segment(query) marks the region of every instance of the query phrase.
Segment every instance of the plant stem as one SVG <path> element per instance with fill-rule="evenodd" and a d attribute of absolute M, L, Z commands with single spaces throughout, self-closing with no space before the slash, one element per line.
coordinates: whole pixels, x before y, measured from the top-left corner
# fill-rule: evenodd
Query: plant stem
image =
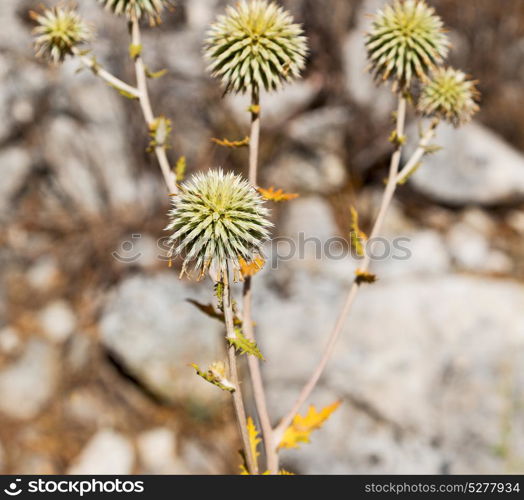
<path fill-rule="evenodd" d="M 256 459 L 253 455 L 250 443 L 247 427 L 247 419 L 241 389 L 239 382 L 236 355 L 236 350 L 234 346 L 228 347 L 229 369 L 229 374 L 231 381 L 236 389 L 233 393 L 233 398 L 236 416 L 241 436 L 246 459 L 248 471 L 252 474 L 258 474 L 258 465 Z M 232 339 L 236 339 L 236 334 L 234 326 L 234 320 L 229 279 L 229 272 L 227 269 L 223 277 L 224 288 L 223 297 L 223 304 L 227 338 Z"/>
<path fill-rule="evenodd" d="M 99 65 L 94 58 L 83 55 L 81 53 L 77 48 L 72 48 L 73 53 L 85 67 L 92 71 L 95 75 L 99 77 L 114 88 L 138 99 L 140 97 L 140 93 L 138 89 L 126 83 L 113 75 Z"/>
<path fill-rule="evenodd" d="M 273 474 L 277 472 L 278 464 L 278 458 L 273 441 L 273 431 L 268 411 L 264 386 L 260 366 L 260 362 L 255 356 L 248 356 L 248 365 L 250 373 L 254 397 L 263 437 L 267 465 L 267 469 Z M 251 130 L 249 148 L 249 181 L 255 188 L 257 185 L 258 163 L 260 131 L 260 102 L 258 90 L 253 90 L 251 104 Z M 246 277 L 243 289 L 243 331 L 247 339 L 256 342 L 256 337 L 253 324 L 252 311 L 252 277 Z"/>
<path fill-rule="evenodd" d="M 313 391 L 333 353 L 337 342 L 341 334 L 350 310 L 358 293 L 360 286 L 355 280 L 352 285 L 334 328 L 331 333 L 320 360 L 289 413 L 284 416 L 274 432 L 279 441 L 282 435 L 292 422 L 297 413 Z M 383 196 L 379 212 L 372 230 L 370 238 L 376 237 L 381 231 L 390 205 L 397 186 L 397 179 L 400 163 L 405 125 L 406 109 L 406 99 L 400 96 L 396 118 L 396 128 L 397 146 L 391 158 L 388 180 Z M 361 267 L 362 272 L 368 272 L 372 258 L 367 252 Z"/>
<path fill-rule="evenodd" d="M 439 121 L 437 120 L 433 120 L 428 129 L 422 136 L 420 140 L 417 148 L 410 159 L 403 168 L 402 168 L 397 177 L 397 184 L 401 184 L 405 182 L 417 167 L 417 166 L 423 157 L 427 152 L 427 148 L 430 142 L 435 136 L 436 131 Z"/>
<path fill-rule="evenodd" d="M 138 55 L 134 58 L 139 101 L 146 123 L 150 129 L 154 124 L 155 118 L 152 108 L 148 90 L 146 69 L 139 48 Z M 170 194 L 176 194 L 178 190 L 176 182 L 176 175 L 172 170 L 167 157 L 165 146 L 156 146 L 154 151 L 160 166 L 165 182 Z M 134 17 L 131 22 L 131 29 L 132 45 L 136 47 L 141 47 L 141 34 L 138 20 Z"/>

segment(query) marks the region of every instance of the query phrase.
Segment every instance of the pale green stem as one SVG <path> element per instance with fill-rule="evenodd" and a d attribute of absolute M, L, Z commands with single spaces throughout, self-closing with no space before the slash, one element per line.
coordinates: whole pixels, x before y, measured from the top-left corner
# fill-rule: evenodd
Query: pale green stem
<path fill-rule="evenodd" d="M 279 443 L 285 431 L 290 425 L 302 406 L 311 395 L 333 354 L 335 347 L 344 327 L 348 315 L 360 288 L 359 284 L 355 280 L 350 289 L 342 310 L 339 315 L 335 326 L 330 335 L 322 356 L 318 364 L 315 368 L 310 378 L 303 388 L 300 394 L 289 413 L 284 416 L 274 432 Z M 398 108 L 396 118 L 396 127 L 397 147 L 391 158 L 388 180 L 383 196 L 379 212 L 374 225 L 370 238 L 373 238 L 380 234 L 397 185 L 397 177 L 399 170 L 405 126 L 406 108 L 406 101 L 405 97 L 399 97 Z M 371 262 L 370 255 L 366 254 L 361 267 L 361 272 L 367 272 Z"/>

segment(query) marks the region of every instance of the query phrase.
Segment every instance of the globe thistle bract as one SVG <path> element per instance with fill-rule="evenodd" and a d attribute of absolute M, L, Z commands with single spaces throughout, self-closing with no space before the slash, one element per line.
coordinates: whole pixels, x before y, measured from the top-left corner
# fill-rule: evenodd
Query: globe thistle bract
<path fill-rule="evenodd" d="M 220 78 L 226 90 L 238 93 L 257 91 L 263 88 L 268 91 L 279 89 L 284 82 L 298 78 L 305 65 L 305 60 L 307 53 L 307 42 L 301 26 L 295 23 L 289 12 L 276 4 L 265 0 L 241 0 L 235 7 L 229 6 L 225 15 L 221 15 L 208 31 L 205 46 L 205 54 L 210 63 L 209 70 L 215 78 Z"/>
<path fill-rule="evenodd" d="M 166 230 L 173 232 L 169 239 L 174 254 L 182 256 L 184 260 L 181 276 L 186 273 L 191 264 L 201 279 L 211 268 L 217 281 L 231 269 L 235 279 L 241 279 L 239 260 L 252 261 L 258 254 L 262 245 L 269 237 L 268 228 L 272 225 L 267 218 L 269 214 L 259 193 L 243 178 L 232 173 L 225 174 L 221 169 L 197 174 L 181 186 L 179 194 L 173 197 L 173 206 L 169 214 L 170 222 Z"/>
<path fill-rule="evenodd" d="M 394 0 L 375 15 L 369 32 L 366 37 L 366 45 L 371 71 L 377 81 L 393 80 L 393 90 L 405 91 L 415 77 L 425 82 L 429 72 L 444 61 L 449 51 L 449 41 L 443 30 L 443 22 L 433 9 L 426 4 L 424 0 Z"/>
<path fill-rule="evenodd" d="M 53 62 L 58 63 L 63 61 L 67 55 L 70 55 L 75 47 L 90 40 L 92 36 L 91 31 L 75 10 L 65 7 L 57 7 L 46 9 L 41 13 L 31 12 L 32 17 L 38 24 L 33 31 L 35 37 L 35 47 L 37 56 L 47 58 Z"/>
<path fill-rule="evenodd" d="M 143 17 L 147 17 L 152 25 L 156 24 L 160 22 L 160 17 L 165 7 L 170 7 L 174 4 L 173 0 L 97 0 L 102 4 L 117 15 L 125 15 L 128 19 L 132 19 L 134 16 L 138 21 Z"/>
<path fill-rule="evenodd" d="M 419 112 L 425 116 L 430 116 L 445 120 L 457 127 L 470 121 L 473 116 L 479 109 L 477 101 L 479 97 L 479 93 L 476 87 L 476 82 L 468 79 L 467 75 L 461 71 L 450 67 L 448 68 L 439 68 L 433 73 L 431 81 L 422 88 L 421 95 L 419 99 L 417 107 Z"/>

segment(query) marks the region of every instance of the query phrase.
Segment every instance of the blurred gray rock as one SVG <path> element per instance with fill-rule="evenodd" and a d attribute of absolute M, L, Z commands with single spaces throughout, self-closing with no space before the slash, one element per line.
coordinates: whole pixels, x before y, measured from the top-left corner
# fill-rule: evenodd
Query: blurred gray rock
<path fill-rule="evenodd" d="M 30 419 L 37 416 L 52 396 L 57 380 L 58 359 L 56 353 L 52 347 L 45 343 L 37 340 L 30 340 L 27 345 L 24 352 L 20 358 L 5 367 L 0 373 L 0 410 L 8 416 L 15 419 Z"/>
<path fill-rule="evenodd" d="M 156 428 L 140 434 L 137 439 L 137 446 L 140 463 L 146 474 L 176 474 L 185 473 L 176 456 L 176 437 L 173 431 L 168 428 Z"/>
<path fill-rule="evenodd" d="M 350 115 L 347 109 L 343 107 L 326 107 L 302 114 L 289 124 L 287 132 L 290 138 L 307 148 L 340 154 L 344 151 L 346 131 L 350 120 Z"/>
<path fill-rule="evenodd" d="M 470 271 L 481 272 L 511 273 L 513 264 L 510 258 L 501 251 L 491 248 L 490 241 L 483 234 L 466 223 L 462 222 L 454 225 L 447 234 L 447 243 L 452 256 L 459 268 Z"/>
<path fill-rule="evenodd" d="M 27 271 L 26 278 L 29 284 L 35 289 L 39 291 L 46 291 L 50 289 L 59 275 L 59 271 L 56 259 L 53 256 L 47 255 L 39 258 Z"/>
<path fill-rule="evenodd" d="M 65 300 L 57 300 L 47 305 L 38 315 L 41 326 L 48 339 L 54 342 L 59 343 L 66 341 L 73 333 L 76 327 L 76 316 L 70 305 Z"/>
<path fill-rule="evenodd" d="M 10 356 L 18 353 L 22 346 L 19 334 L 14 328 L 10 327 L 5 327 L 0 330 L 0 352 L 6 355 Z"/>
<path fill-rule="evenodd" d="M 450 126 L 444 124 L 439 127 L 436 138 L 433 142 L 444 149 L 426 158 L 423 166 L 409 180 L 415 189 L 438 201 L 455 205 L 465 205 L 470 203 L 487 205 L 509 203 L 524 199 L 524 156 L 490 130 L 476 123 L 472 123 L 457 130 Z"/>
<path fill-rule="evenodd" d="M 6 149 L 0 150 L 0 170 L 2 181 L 0 184 L 0 217 L 5 217 L 12 201 L 12 199 L 27 181 L 27 177 L 30 172 L 32 164 L 32 159 L 30 153 L 26 150 L 20 147 L 11 147 Z"/>
<path fill-rule="evenodd" d="M 346 167 L 341 157 L 335 154 L 321 151 L 291 150 L 283 153 L 273 164 L 269 166 L 266 174 L 268 182 L 287 191 L 303 193 L 328 194 L 338 190 L 345 184 L 347 177 Z"/>
<path fill-rule="evenodd" d="M 95 434 L 87 444 L 68 471 L 72 475 L 128 475 L 132 473 L 135 459 L 133 446 L 129 440 L 121 434 L 111 429 L 102 429 Z"/>
<path fill-rule="evenodd" d="M 222 342 L 222 326 L 219 322 L 204 315 L 187 302 L 188 298 L 196 299 L 205 304 L 213 302 L 212 283 L 200 283 L 196 286 L 179 280 L 175 271 L 161 273 L 153 277 L 136 276 L 123 281 L 109 298 L 100 323 L 103 344 L 123 365 L 126 369 L 150 390 L 161 397 L 173 401 L 191 397 L 206 401 L 221 396 L 221 391 L 197 377 L 189 364 L 196 363 L 205 368 L 214 361 Z"/>
<path fill-rule="evenodd" d="M 264 127 L 275 127 L 281 125 L 298 113 L 306 109 L 313 100 L 319 89 L 318 84 L 310 80 L 298 80 L 290 84 L 285 86 L 276 93 L 272 93 L 270 98 L 264 94 L 261 97 L 262 121 Z M 225 99 L 227 105 L 232 112 L 239 123 L 248 126 L 250 119 L 250 115 L 247 110 L 250 106 L 250 99 L 247 95 L 235 94 L 229 94 Z"/>
<path fill-rule="evenodd" d="M 524 318 L 521 313 L 524 296 L 524 286 L 512 282 L 448 275 L 429 277 L 405 277 L 401 280 L 381 282 L 361 290 L 330 365 L 310 402 L 320 405 L 342 398 L 343 406 L 338 415 L 313 436 L 313 445 L 304 446 L 300 453 L 286 452 L 284 461 L 298 465 L 300 473 L 436 473 L 447 471 L 458 473 L 505 472 L 504 464 L 493 451 L 504 439 L 504 417 L 508 408 L 524 396 L 524 381 L 518 374 L 524 358 Z M 301 272 L 285 290 L 285 302 L 269 288 L 260 293 L 256 319 L 261 347 L 268 361 L 264 364 L 273 415 L 280 416 L 288 409 L 319 357 L 350 282 Z M 524 455 L 521 437 L 524 432 L 522 407 L 511 406 L 516 457 Z M 499 388 L 506 384 L 512 388 L 513 397 Z"/>

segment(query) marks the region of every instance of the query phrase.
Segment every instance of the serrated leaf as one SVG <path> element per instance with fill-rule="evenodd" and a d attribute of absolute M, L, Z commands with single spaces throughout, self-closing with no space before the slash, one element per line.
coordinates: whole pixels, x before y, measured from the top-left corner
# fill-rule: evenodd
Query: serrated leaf
<path fill-rule="evenodd" d="M 403 176 L 401 180 L 398 181 L 397 185 L 402 185 L 406 184 L 409 179 L 415 174 L 422 165 L 422 162 L 418 162 Z"/>
<path fill-rule="evenodd" d="M 256 357 L 261 360 L 265 361 L 265 360 L 258 347 L 256 342 L 248 340 L 244 335 L 240 329 L 241 328 L 236 328 L 236 338 L 227 338 L 228 342 L 238 351 L 242 354 L 252 355 Z"/>
<path fill-rule="evenodd" d="M 248 434 L 252 455 L 255 459 L 260 456 L 260 452 L 258 450 L 258 446 L 262 441 L 259 436 L 259 432 L 254 423 L 253 419 L 251 417 L 247 417 L 247 428 Z"/>
<path fill-rule="evenodd" d="M 358 269 L 355 271 L 356 279 L 355 277 L 355 281 L 358 285 L 365 284 L 371 284 L 375 283 L 378 279 L 376 275 L 367 271 L 363 271 L 363 270 Z"/>
<path fill-rule="evenodd" d="M 244 278 L 248 277 L 252 277 L 262 270 L 265 264 L 265 260 L 261 256 L 257 256 L 254 260 L 248 263 L 243 258 L 239 258 L 240 269 L 241 273 Z"/>
<path fill-rule="evenodd" d="M 352 206 L 350 207 L 351 221 L 351 230 L 350 235 L 351 243 L 356 252 L 359 257 L 365 256 L 365 251 L 364 246 L 362 242 L 368 239 L 367 235 L 360 229 L 359 224 L 359 215 L 356 209 Z"/>
<path fill-rule="evenodd" d="M 198 376 L 202 378 L 213 385 L 214 385 L 222 390 L 229 392 L 235 392 L 236 389 L 233 383 L 228 380 L 226 376 L 225 364 L 222 362 L 217 362 L 210 366 L 207 372 L 202 371 L 199 366 L 195 364 L 190 364 L 195 370 Z"/>
<path fill-rule="evenodd" d="M 129 47 L 129 54 L 131 58 L 131 59 L 135 59 L 141 55 L 143 46 L 141 45 L 130 44 Z"/>
<path fill-rule="evenodd" d="M 187 163 L 186 158 L 185 156 L 181 156 L 178 160 L 175 166 L 175 173 L 177 182 L 182 182 L 185 178 L 187 167 Z"/>
<path fill-rule="evenodd" d="M 407 138 L 405 135 L 399 136 L 397 130 L 393 130 L 389 137 L 388 141 L 398 147 L 403 145 L 407 142 Z"/>
<path fill-rule="evenodd" d="M 220 146 L 236 149 L 243 147 L 248 146 L 250 142 L 250 138 L 246 136 L 243 140 L 232 141 L 226 138 L 222 139 L 214 138 L 211 139 L 212 142 Z"/>
<path fill-rule="evenodd" d="M 320 412 L 316 410 L 315 406 L 311 405 L 308 412 L 304 417 L 300 415 L 295 416 L 292 423 L 285 432 L 283 437 L 279 445 L 279 448 L 299 448 L 299 444 L 304 443 L 309 443 L 311 434 L 314 431 L 320 429 L 325 422 L 340 405 L 340 401 L 338 401 L 322 409 Z"/>
<path fill-rule="evenodd" d="M 277 202 L 290 201 L 300 197 L 300 195 L 296 193 L 287 193 L 280 189 L 276 190 L 273 186 L 268 189 L 258 188 L 258 192 L 262 195 L 263 198 L 269 201 Z"/>
<path fill-rule="evenodd" d="M 168 70 L 167 69 L 163 69 L 155 72 L 150 71 L 147 67 L 145 71 L 146 72 L 146 76 L 151 79 L 157 79 L 162 77 L 167 74 Z"/>
<path fill-rule="evenodd" d="M 118 91 L 120 95 L 128 99 L 133 100 L 137 100 L 138 98 L 137 96 L 126 91 L 115 86 L 111 86 L 114 88 Z"/>
<path fill-rule="evenodd" d="M 209 317 L 216 319 L 224 323 L 224 316 L 223 312 L 218 312 L 212 304 L 203 304 L 193 299 L 187 299 L 187 303 L 188 302 L 196 307 L 200 311 Z"/>
<path fill-rule="evenodd" d="M 442 148 L 444 147 L 435 144 L 431 145 L 431 144 L 424 147 L 424 153 L 427 155 L 434 154 L 444 149 Z"/>

